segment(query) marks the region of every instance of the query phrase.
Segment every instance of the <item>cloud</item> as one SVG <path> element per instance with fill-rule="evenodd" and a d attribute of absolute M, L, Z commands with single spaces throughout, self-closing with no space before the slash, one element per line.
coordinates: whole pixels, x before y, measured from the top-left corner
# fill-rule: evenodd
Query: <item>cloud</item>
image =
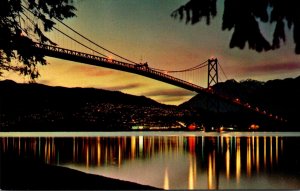
<path fill-rule="evenodd" d="M 119 91 L 126 90 L 130 89 L 137 88 L 144 86 L 146 84 L 140 83 L 130 83 L 132 84 L 128 84 L 119 86 L 108 87 L 104 89 L 106 89 L 114 91 Z"/>
<path fill-rule="evenodd" d="M 187 100 L 180 96 L 178 97 L 173 96 L 169 97 L 170 96 L 165 96 L 161 98 L 158 98 L 157 100 L 158 102 L 165 103 L 174 102 L 178 103 L 176 102 L 180 103 L 185 102 L 183 101 Z"/>
<path fill-rule="evenodd" d="M 170 90 L 159 89 L 161 90 L 156 90 L 148 92 L 147 92 L 143 95 L 148 96 L 164 96 L 173 97 L 177 96 L 175 97 L 188 96 L 192 96 L 196 94 L 190 91 L 186 90 L 168 89 Z"/>
<path fill-rule="evenodd" d="M 39 80 L 38 78 L 37 82 L 41 84 L 50 85 L 51 85 L 51 81 L 49 80 L 44 80 L 46 79 Z"/>
<path fill-rule="evenodd" d="M 256 66 L 252 66 L 244 67 L 243 70 L 248 72 L 255 73 L 264 73 L 281 72 L 285 72 L 292 71 L 300 69 L 300 63 L 292 62 L 289 62 L 285 63 L 280 63 L 264 64 Z"/>
<path fill-rule="evenodd" d="M 114 74 L 114 71 L 112 70 L 104 70 L 98 67 L 98 68 L 94 66 L 84 65 L 79 65 L 77 66 L 72 66 L 69 71 L 73 73 L 80 73 L 87 76 L 92 77 L 98 77 L 110 75 Z"/>

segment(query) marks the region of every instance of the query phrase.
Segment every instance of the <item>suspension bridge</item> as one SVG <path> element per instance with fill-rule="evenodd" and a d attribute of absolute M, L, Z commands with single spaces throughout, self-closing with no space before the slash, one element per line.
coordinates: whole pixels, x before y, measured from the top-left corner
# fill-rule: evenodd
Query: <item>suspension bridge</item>
<path fill-rule="evenodd" d="M 139 63 L 132 61 L 109 50 L 89 39 L 61 21 L 57 19 L 56 20 L 59 27 L 55 26 L 52 28 L 61 34 L 62 39 L 67 38 L 81 48 L 73 48 L 61 47 L 58 45 L 53 45 L 36 42 L 32 47 L 27 47 L 32 51 L 47 56 L 91 65 L 113 69 L 136 74 L 163 82 L 198 93 L 204 94 L 210 97 L 215 98 L 227 103 L 237 106 L 241 109 L 250 111 L 260 115 L 264 115 L 275 120 L 283 120 L 281 117 L 267 113 L 256 107 L 251 107 L 248 103 L 244 103 L 238 99 L 215 93 L 211 87 L 219 82 L 219 67 L 227 79 L 226 75 L 217 58 L 208 59 L 201 63 L 193 67 L 181 70 L 165 70 L 151 67 L 148 63 Z M 207 89 L 195 83 L 183 78 L 182 76 L 190 76 L 185 74 L 197 71 L 204 68 L 207 68 L 208 75 L 207 76 Z M 36 15 L 23 6 L 26 12 L 22 14 L 26 18 L 23 24 L 27 26 L 32 25 L 34 26 L 42 23 L 37 23 Z M 103 51 L 113 55 L 119 58 L 119 60 L 110 58 L 103 53 Z M 26 36 L 30 36 L 30 34 L 20 26 Z M 56 42 L 61 42 L 66 40 L 57 39 Z M 94 46 L 102 50 L 100 51 L 95 49 Z M 80 39 L 85 41 L 85 43 L 79 40 Z M 64 26 L 64 30 L 60 29 Z M 77 35 L 78 39 L 73 35 Z"/>

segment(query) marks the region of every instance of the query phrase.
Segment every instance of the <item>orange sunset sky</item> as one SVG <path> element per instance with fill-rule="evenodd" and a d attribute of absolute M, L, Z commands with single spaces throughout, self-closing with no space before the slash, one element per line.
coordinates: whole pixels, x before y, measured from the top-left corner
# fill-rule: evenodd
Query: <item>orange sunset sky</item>
<path fill-rule="evenodd" d="M 224 0 L 218 0 L 218 14 L 208 27 L 204 21 L 195 25 L 186 25 L 183 21 L 175 20 L 169 16 L 174 10 L 188 1 L 184 0 L 78 0 L 73 3 L 77 9 L 77 17 L 66 20 L 65 23 L 102 46 L 120 55 L 136 62 L 148 62 L 150 67 L 168 70 L 180 70 L 194 66 L 212 57 L 217 57 L 228 78 L 238 80 L 253 79 L 263 81 L 274 79 L 293 78 L 300 74 L 300 56 L 294 53 L 294 45 L 291 30 L 286 29 L 287 40 L 281 48 L 273 51 L 259 53 L 247 49 L 241 50 L 237 48 L 230 49 L 229 44 L 232 31 L 221 31 Z M 161 103 L 177 105 L 191 98 L 196 93 L 134 74 L 62 60 L 47 57 L 49 65 L 39 67 L 41 75 L 36 82 L 52 86 L 77 87 L 91 87 L 112 90 L 116 90 L 135 95 L 144 95 Z M 60 36 L 56 30 L 47 35 L 62 47 L 79 49 L 74 43 Z M 274 25 L 261 24 L 262 32 L 270 42 L 273 33 Z M 1 79 L 10 79 L 20 82 L 28 82 L 28 78 L 12 73 L 6 73 Z M 205 88 L 207 84 L 207 67 L 199 72 L 198 83 Z M 96 49 L 114 59 L 121 60 L 113 55 L 100 49 Z M 66 30 L 61 24 L 56 26 L 61 30 Z M 77 38 L 75 34 L 68 31 L 69 36 Z M 226 80 L 225 76 L 220 73 L 221 81 Z M 90 46 L 89 42 L 85 43 Z"/>

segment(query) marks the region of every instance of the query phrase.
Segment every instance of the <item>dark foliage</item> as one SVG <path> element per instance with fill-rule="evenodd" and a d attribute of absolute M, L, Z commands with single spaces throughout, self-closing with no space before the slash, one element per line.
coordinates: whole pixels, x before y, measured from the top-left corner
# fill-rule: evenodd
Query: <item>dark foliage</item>
<path fill-rule="evenodd" d="M 237 47 L 243 50 L 247 42 L 250 50 L 251 48 L 259 52 L 271 50 L 279 48 L 282 42 L 286 42 L 285 29 L 286 25 L 291 30 L 293 30 L 293 35 L 295 46 L 295 53 L 300 55 L 300 15 L 299 8 L 297 1 L 291 0 L 280 1 L 280 0 L 224 0 L 224 12 L 223 17 L 222 30 L 233 30 L 232 37 L 229 46 L 232 48 Z M 216 0 L 190 0 L 188 3 L 180 7 L 170 15 L 174 18 L 179 17 L 180 21 L 185 18 L 186 23 L 196 24 L 196 23 L 200 22 L 203 17 L 206 18 L 207 25 L 209 25 L 211 18 L 215 17 L 217 13 L 216 4 Z M 272 42 L 268 42 L 260 31 L 259 22 L 270 23 L 275 23 L 275 28 Z"/>
<path fill-rule="evenodd" d="M 43 55 L 29 51 L 28 47 L 32 46 L 35 42 L 42 43 L 48 43 L 54 45 L 56 44 L 44 35 L 44 33 L 51 31 L 55 24 L 54 19 L 62 20 L 66 18 L 74 17 L 75 8 L 70 0 L 45 0 L 41 1 L 29 0 L 1 0 L 0 3 L 0 76 L 4 70 L 9 71 L 9 70 L 18 72 L 23 75 L 28 76 L 33 80 L 39 76 L 37 65 L 46 65 L 47 63 Z M 12 60 L 17 59 L 19 64 L 13 64 Z"/>

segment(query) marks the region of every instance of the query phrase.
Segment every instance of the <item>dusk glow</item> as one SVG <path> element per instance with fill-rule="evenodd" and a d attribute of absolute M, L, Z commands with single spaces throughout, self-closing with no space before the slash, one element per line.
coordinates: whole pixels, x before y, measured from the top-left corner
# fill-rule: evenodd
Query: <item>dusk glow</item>
<path fill-rule="evenodd" d="M 133 190 L 256 189 L 300 189 L 300 158 L 296 153 L 300 146 L 299 112 L 300 82 L 300 17 L 299 6 L 294 1 L 172 0 L 9 0 L 0 0 L 0 168 L 0 190 Z"/>
<path fill-rule="evenodd" d="M 163 1 L 157 0 L 145 1 L 136 0 L 128 1 L 116 0 L 112 1 L 100 0 L 90 0 L 88 1 L 75 1 L 75 6 L 78 10 L 77 17 L 65 21 L 68 25 L 107 49 L 138 63 L 147 62 L 150 67 L 165 70 L 180 70 L 192 67 L 212 57 L 217 57 L 228 78 L 238 80 L 252 79 L 264 81 L 298 76 L 300 72 L 300 57 L 294 53 L 294 47 L 291 30 L 287 30 L 287 42 L 279 49 L 267 52 L 258 53 L 246 47 L 242 50 L 235 48 L 230 50 L 229 45 L 232 32 L 222 31 L 223 0 L 218 1 L 218 14 L 208 27 L 204 22 L 191 26 L 170 17 L 171 12 L 187 1 L 181 0 L 167 0 Z M 53 86 L 76 87 L 91 87 L 112 90 L 116 90 L 135 95 L 145 95 L 161 103 L 177 105 L 186 101 L 196 94 L 196 93 L 141 76 L 119 71 L 51 58 L 47 58 L 49 65 L 40 68 L 41 77 L 36 82 Z M 69 40 L 58 35 L 56 30 L 48 35 L 53 41 L 57 42 L 59 46 L 71 49 L 76 46 Z M 198 75 L 198 84 L 203 87 L 207 87 L 207 68 L 204 67 Z M 12 79 L 18 82 L 27 82 L 29 79 L 13 73 L 5 73 L 3 79 Z M 262 30 L 264 35 L 272 35 L 274 26 L 265 25 Z M 115 56 L 107 52 L 101 51 L 111 59 L 121 60 Z M 220 81 L 226 80 L 225 76 L 220 73 Z M 176 99 L 172 96 L 172 92 L 178 92 Z M 62 26 L 56 25 L 60 30 L 64 30 Z M 96 53 L 89 50 L 89 54 Z M 195 79 L 190 79 L 192 83 Z"/>

